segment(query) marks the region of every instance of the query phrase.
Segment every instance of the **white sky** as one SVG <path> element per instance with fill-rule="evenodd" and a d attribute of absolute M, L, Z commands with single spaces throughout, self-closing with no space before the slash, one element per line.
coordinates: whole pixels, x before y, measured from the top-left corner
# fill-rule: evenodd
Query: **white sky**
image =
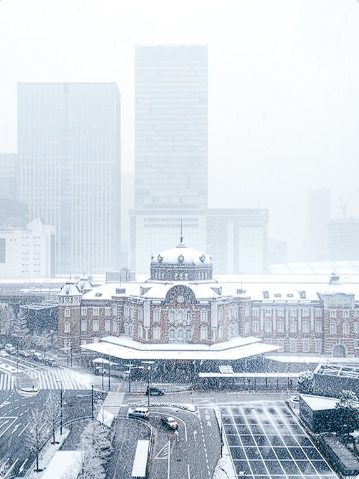
<path fill-rule="evenodd" d="M 0 152 L 16 151 L 16 84 L 20 81 L 116 81 L 122 94 L 122 162 L 124 171 L 134 170 L 134 45 L 139 44 L 207 44 L 209 52 L 209 182 L 211 207 L 265 207 L 270 209 L 270 235 L 290 241 L 291 251 L 299 251 L 303 237 L 306 189 L 325 187 L 332 188 L 332 216 L 340 216 L 339 197 L 348 198 L 359 185 L 359 0 L 184 0 L 180 2 L 167 0 L 0 0 Z M 359 215 L 359 192 L 348 203 L 348 215 Z"/>

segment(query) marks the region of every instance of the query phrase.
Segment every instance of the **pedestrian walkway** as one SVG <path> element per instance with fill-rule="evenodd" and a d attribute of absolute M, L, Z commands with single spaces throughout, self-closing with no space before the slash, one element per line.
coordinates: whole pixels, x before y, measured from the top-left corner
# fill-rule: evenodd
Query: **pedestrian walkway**
<path fill-rule="evenodd" d="M 0 372 L 0 390 L 13 390 L 15 385 L 15 378 L 13 375 L 9 374 L 1 374 Z"/>

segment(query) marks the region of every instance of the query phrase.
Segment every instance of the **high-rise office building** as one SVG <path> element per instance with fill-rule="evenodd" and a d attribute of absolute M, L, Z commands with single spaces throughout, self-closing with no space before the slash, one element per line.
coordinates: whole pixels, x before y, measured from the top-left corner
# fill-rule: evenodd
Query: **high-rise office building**
<path fill-rule="evenodd" d="M 327 259 L 328 245 L 328 241 L 327 226 L 331 216 L 331 193 L 330 189 L 322 188 L 321 189 L 311 190 L 307 190 L 306 207 L 306 222 L 305 259 L 308 261 L 323 261 Z"/>
<path fill-rule="evenodd" d="M 206 242 L 206 217 L 208 182 L 208 127 L 208 95 L 207 46 L 138 46 L 136 50 L 135 81 L 135 207 L 131 215 L 131 225 L 130 266 L 137 272 L 147 273 L 152 254 L 160 248 L 170 247 L 178 241 L 180 220 L 183 220 L 184 233 L 186 242 L 196 249 L 204 250 Z"/>
<path fill-rule="evenodd" d="M 257 274 L 264 273 L 267 260 L 267 244 L 268 210 L 262 209 L 209 209 L 207 219 L 207 250 L 212 256 L 216 271 L 220 274 Z"/>
<path fill-rule="evenodd" d="M 20 163 L 20 198 L 29 206 L 29 220 L 39 217 L 47 223 L 56 227 L 56 273 L 84 272 L 99 273 L 118 268 L 118 258 L 120 250 L 120 94 L 115 83 L 19 83 L 18 88 L 18 152 Z"/>
<path fill-rule="evenodd" d="M 349 217 L 351 218 L 345 218 L 333 219 L 329 222 L 328 227 L 329 259 L 331 261 L 342 261 L 359 260 L 359 218 Z"/>
<path fill-rule="evenodd" d="M 18 179 L 18 158 L 16 153 L 0 153 L 0 199 L 17 200 L 18 187 L 17 183 Z"/>

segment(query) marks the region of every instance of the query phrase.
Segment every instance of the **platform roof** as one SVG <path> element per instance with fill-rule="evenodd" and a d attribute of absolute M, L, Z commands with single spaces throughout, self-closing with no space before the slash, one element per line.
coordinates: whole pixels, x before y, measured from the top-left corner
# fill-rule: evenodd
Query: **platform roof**
<path fill-rule="evenodd" d="M 81 348 L 101 354 L 107 357 L 119 358 L 129 360 L 145 360 L 149 359 L 154 360 L 233 360 L 242 359 L 278 350 L 278 346 L 263 343 L 261 339 L 252 337 L 244 338 L 239 337 L 211 345 L 182 343 L 150 344 L 141 343 L 126 337 L 113 337 L 109 336 L 101 339 L 99 342 L 80 346 Z"/>

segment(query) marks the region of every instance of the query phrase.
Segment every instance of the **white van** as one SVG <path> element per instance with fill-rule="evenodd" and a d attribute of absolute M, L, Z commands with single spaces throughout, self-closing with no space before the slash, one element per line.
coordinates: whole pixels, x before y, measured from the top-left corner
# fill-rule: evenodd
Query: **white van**
<path fill-rule="evenodd" d="M 138 407 L 134 408 L 129 408 L 128 413 L 128 417 L 133 418 L 140 418 L 147 419 L 149 416 L 149 409 L 145 407 Z"/>

